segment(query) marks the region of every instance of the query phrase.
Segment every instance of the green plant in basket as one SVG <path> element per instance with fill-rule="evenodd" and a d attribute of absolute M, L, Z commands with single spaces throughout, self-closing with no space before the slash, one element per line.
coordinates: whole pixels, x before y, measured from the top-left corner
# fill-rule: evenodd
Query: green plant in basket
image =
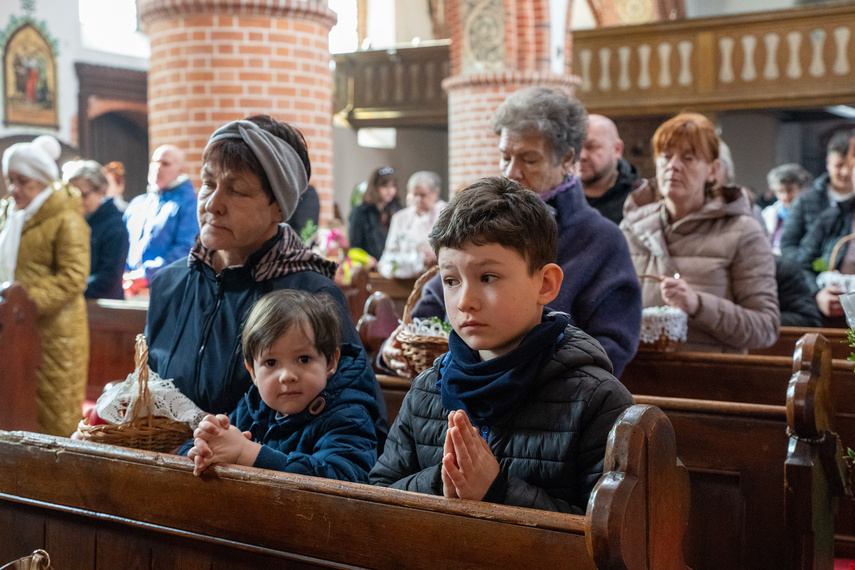
<path fill-rule="evenodd" d="M 452 330 L 452 326 L 450 323 L 443 320 L 438 317 L 434 316 L 429 318 L 430 323 L 439 323 L 442 327 L 443 331 L 447 334 L 450 334 Z M 851 337 L 855 339 L 855 336 Z M 855 359 L 855 356 L 852 358 Z M 855 355 L 855 353 L 852 354 Z"/>

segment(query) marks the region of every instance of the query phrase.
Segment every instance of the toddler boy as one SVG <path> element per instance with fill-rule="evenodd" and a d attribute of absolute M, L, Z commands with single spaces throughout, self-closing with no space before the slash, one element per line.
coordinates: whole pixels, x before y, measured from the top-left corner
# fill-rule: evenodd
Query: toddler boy
<path fill-rule="evenodd" d="M 263 297 L 252 307 L 242 334 L 242 346 L 253 385 L 231 415 L 207 415 L 182 449 L 195 463 L 194 474 L 199 475 L 211 463 L 222 462 L 364 483 L 377 458 L 377 439 L 372 418 L 378 413 L 373 386 L 362 373 L 367 365 L 364 351 L 349 344 L 341 344 L 341 328 L 337 307 L 329 296 L 296 290 L 277 290 Z"/>

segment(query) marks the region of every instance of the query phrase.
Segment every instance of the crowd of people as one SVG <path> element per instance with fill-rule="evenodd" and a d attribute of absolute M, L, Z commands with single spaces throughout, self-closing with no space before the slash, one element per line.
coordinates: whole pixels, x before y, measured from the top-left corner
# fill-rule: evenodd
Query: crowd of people
<path fill-rule="evenodd" d="M 438 264 L 411 316 L 434 317 L 450 322 L 449 351 L 417 376 L 391 429 L 373 367 L 381 364 L 401 373 L 410 372 L 395 331 L 372 364 L 361 344 L 336 275 L 337 264 L 307 245 L 305 233 L 318 223 L 319 208 L 306 141 L 298 128 L 262 114 L 231 122 L 213 132 L 203 152 L 200 189 L 192 187 L 181 148 L 158 146 L 151 158 L 148 192 L 124 203 L 122 164 L 77 160 L 58 168 L 59 143 L 47 135 L 6 149 L 1 164 L 10 195 L 0 203 L 0 282 L 20 281 L 37 306 L 44 356 L 38 371 L 39 430 L 67 437 L 78 424 L 86 382 L 88 343 L 85 298 L 121 298 L 147 288 L 149 295 L 146 328 L 150 368 L 207 413 L 192 436 L 177 452 L 192 458 L 197 476 L 215 462 L 235 463 L 441 495 L 581 514 L 601 472 L 609 429 L 634 399 L 618 379 L 637 351 L 644 307 L 670 307 L 685 312 L 689 332 L 680 350 L 742 353 L 775 343 L 781 324 L 816 326 L 840 314 L 841 284 L 815 285 L 817 271 L 855 272 L 855 249 L 840 244 L 853 232 L 855 139 L 849 132 L 835 134 L 828 146 L 827 173 L 815 180 L 796 163 L 771 169 L 767 184 L 778 200 L 761 211 L 751 191 L 737 184 L 729 149 L 706 116 L 684 112 L 663 123 L 652 137 L 655 177 L 645 181 L 625 158 L 616 124 L 605 116 L 591 115 L 565 90 L 532 86 L 509 95 L 491 117 L 498 148 L 496 176 L 475 181 L 443 202 L 441 176 L 425 170 L 410 176 L 403 197 L 393 167 L 374 169 L 349 216 L 349 247 L 360 248 L 386 277 L 414 277 Z"/>

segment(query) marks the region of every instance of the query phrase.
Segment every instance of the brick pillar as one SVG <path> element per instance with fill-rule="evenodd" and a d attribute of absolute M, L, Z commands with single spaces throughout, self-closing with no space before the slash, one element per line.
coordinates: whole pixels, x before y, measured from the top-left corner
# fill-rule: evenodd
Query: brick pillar
<path fill-rule="evenodd" d="M 227 122 L 254 114 L 267 114 L 297 126 L 306 137 L 312 166 L 311 181 L 320 196 L 322 222 L 332 216 L 332 82 L 328 35 L 337 18 L 324 0 L 139 0 L 140 18 L 151 41 L 151 55 L 148 83 L 149 134 L 151 150 L 164 143 L 176 144 L 186 152 L 188 172 L 198 189 L 202 154 L 207 140 L 214 130 Z"/>
<path fill-rule="evenodd" d="M 489 123 L 493 112 L 506 97 L 518 89 L 534 85 L 561 87 L 573 92 L 580 81 L 577 76 L 555 74 L 550 71 L 549 44 L 549 0 L 481 0 L 474 5 L 460 0 L 450 0 L 446 7 L 452 39 L 451 52 L 451 76 L 442 83 L 448 94 L 449 116 L 449 188 L 452 194 L 481 177 L 499 175 L 498 137 L 494 135 Z M 497 34 L 496 29 L 505 31 Z"/>

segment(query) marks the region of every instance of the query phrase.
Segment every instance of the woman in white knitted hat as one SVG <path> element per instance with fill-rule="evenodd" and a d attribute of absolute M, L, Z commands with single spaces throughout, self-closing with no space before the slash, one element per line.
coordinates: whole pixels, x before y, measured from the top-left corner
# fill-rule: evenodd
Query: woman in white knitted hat
<path fill-rule="evenodd" d="M 37 306 L 37 322 L 42 342 L 42 358 L 37 374 L 38 427 L 41 432 L 63 436 L 73 434 L 81 416 L 87 378 L 89 347 L 86 306 L 83 295 L 90 269 L 89 227 L 83 217 L 80 192 L 60 182 L 57 164 L 61 149 L 57 140 L 45 134 L 28 143 L 17 143 L 7 148 L 2 157 L 2 168 L 10 196 L 0 201 L 0 283 L 15 281 L 22 283 Z"/>

